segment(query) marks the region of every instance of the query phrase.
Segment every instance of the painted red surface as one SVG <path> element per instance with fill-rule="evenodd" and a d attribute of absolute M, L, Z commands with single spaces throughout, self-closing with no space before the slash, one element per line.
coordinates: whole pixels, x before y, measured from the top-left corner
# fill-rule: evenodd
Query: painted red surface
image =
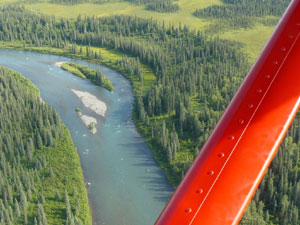
<path fill-rule="evenodd" d="M 235 96 L 226 110 L 218 124 L 166 207 L 156 222 L 155 225 L 227 225 L 238 224 L 263 177 L 299 107 L 300 97 L 300 0 L 294 0 L 290 5 L 284 16 L 256 62 L 252 68 Z"/>

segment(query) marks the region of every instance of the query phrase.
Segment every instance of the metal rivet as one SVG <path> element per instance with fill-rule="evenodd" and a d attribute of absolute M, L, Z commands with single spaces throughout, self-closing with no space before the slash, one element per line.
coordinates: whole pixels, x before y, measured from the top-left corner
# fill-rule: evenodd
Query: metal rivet
<path fill-rule="evenodd" d="M 279 64 L 278 63 L 278 61 L 274 60 L 273 63 L 275 65 Z"/>
<path fill-rule="evenodd" d="M 191 213 L 192 211 L 192 209 L 190 208 L 188 208 L 184 211 L 187 213 Z"/>
<path fill-rule="evenodd" d="M 202 194 L 203 193 L 203 189 L 199 188 L 201 189 L 197 189 L 196 192 L 198 194 Z"/>
<path fill-rule="evenodd" d="M 291 39 L 295 37 L 291 34 L 287 36 Z"/>
<path fill-rule="evenodd" d="M 265 77 L 267 79 L 269 79 L 271 76 L 268 74 L 266 74 Z"/>
<path fill-rule="evenodd" d="M 248 108 L 253 108 L 253 104 L 248 104 Z"/>
<path fill-rule="evenodd" d="M 228 140 L 234 140 L 234 136 L 228 136 Z"/>
<path fill-rule="evenodd" d="M 256 91 L 257 93 L 261 93 L 262 91 L 262 89 L 257 89 Z"/>
<path fill-rule="evenodd" d="M 285 52 L 283 51 L 286 51 L 286 49 L 287 48 L 283 47 L 282 46 L 281 51 Z"/>
<path fill-rule="evenodd" d="M 245 122 L 243 121 L 245 120 L 242 119 L 238 120 L 239 125 L 240 124 L 243 124 Z"/>
<path fill-rule="evenodd" d="M 213 170 L 209 170 L 207 174 L 209 175 L 213 175 L 214 173 L 214 171 Z"/>
<path fill-rule="evenodd" d="M 219 159 L 220 158 L 222 158 L 226 155 L 222 152 L 218 154 Z"/>

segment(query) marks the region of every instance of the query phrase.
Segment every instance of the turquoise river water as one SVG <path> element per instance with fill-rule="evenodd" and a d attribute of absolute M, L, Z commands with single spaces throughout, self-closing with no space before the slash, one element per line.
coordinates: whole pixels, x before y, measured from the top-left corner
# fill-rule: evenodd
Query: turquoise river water
<path fill-rule="evenodd" d="M 136 129 L 131 119 L 134 98 L 130 82 L 119 73 L 102 66 L 68 58 L 57 56 L 36 53 L 7 50 L 0 50 L 0 65 L 13 69 L 31 80 L 40 90 L 42 98 L 54 107 L 70 131 L 81 160 L 85 181 L 92 183 L 88 189 L 89 201 L 93 217 L 93 224 L 102 225 L 152 225 L 169 199 L 174 190 L 165 177 L 163 172 L 154 160 L 153 155 Z M 76 77 L 56 66 L 56 62 L 74 62 L 100 69 L 113 83 L 115 91 L 110 92 L 85 80 Z M 88 92 L 107 104 L 107 112 L 105 117 L 100 116 L 84 106 L 78 97 L 70 89 Z M 76 106 L 81 108 L 83 113 L 96 118 L 100 121 L 97 125 L 98 132 L 93 135 L 89 131 L 75 111 Z"/>

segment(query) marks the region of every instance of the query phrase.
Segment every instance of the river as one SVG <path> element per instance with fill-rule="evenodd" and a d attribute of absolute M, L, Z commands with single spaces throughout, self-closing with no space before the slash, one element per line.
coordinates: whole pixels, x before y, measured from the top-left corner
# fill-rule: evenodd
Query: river
<path fill-rule="evenodd" d="M 0 50 L 0 65 L 13 69 L 28 78 L 39 88 L 42 98 L 54 107 L 70 131 L 81 161 L 85 181 L 92 183 L 88 189 L 89 202 L 93 217 L 93 224 L 102 225 L 152 225 L 169 199 L 174 190 L 165 177 L 164 173 L 155 161 L 153 155 L 136 129 L 131 119 L 134 98 L 130 82 L 119 73 L 108 68 L 94 64 L 59 56 L 10 50 Z M 78 78 L 56 66 L 56 62 L 73 62 L 99 69 L 113 82 L 115 92 L 110 92 L 85 80 Z M 107 104 L 107 112 L 104 118 L 85 107 L 77 96 L 70 89 L 88 92 Z M 97 118 L 99 122 L 96 126 L 98 132 L 94 135 L 90 133 L 75 111 L 76 106 L 81 108 L 83 113 Z"/>

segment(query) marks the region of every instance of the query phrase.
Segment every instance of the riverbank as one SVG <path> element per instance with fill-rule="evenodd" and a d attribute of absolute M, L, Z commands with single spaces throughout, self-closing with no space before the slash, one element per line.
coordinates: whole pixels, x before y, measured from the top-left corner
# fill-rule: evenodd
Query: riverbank
<path fill-rule="evenodd" d="M 86 184 L 91 183 L 88 187 L 89 202 L 93 216 L 93 223 L 100 224 L 153 225 L 174 190 L 167 180 L 163 171 L 154 160 L 152 153 L 141 136 L 137 131 L 131 119 L 134 97 L 130 83 L 123 75 L 106 67 L 101 67 L 106 76 L 111 80 L 115 87 L 115 91 L 111 93 L 97 86 L 86 80 L 78 79 L 71 74 L 54 66 L 56 62 L 65 61 L 78 63 L 94 68 L 100 68 L 99 65 L 71 59 L 59 56 L 11 50 L 0 50 L 0 58 L 1 64 L 21 73 L 32 81 L 41 91 L 41 96 L 46 102 L 54 107 L 68 128 L 78 152 Z M 88 92 L 107 104 L 108 109 L 104 118 L 85 108 L 80 99 L 70 89 Z M 99 131 L 92 135 L 78 116 L 77 111 L 96 118 L 99 123 L 95 126 Z"/>
<path fill-rule="evenodd" d="M 54 109 L 47 103 L 41 101 L 39 89 L 28 79 L 15 71 L 0 66 L 0 82 L 1 86 L 0 95 L 1 104 L 6 110 L 0 110 L 0 120 L 2 127 L 0 136 L 5 139 L 7 143 L 0 143 L 1 150 L 1 164 L 6 166 L 0 169 L 2 181 L 8 185 L 1 186 L 3 194 L 9 193 L 6 203 L 1 205 L 3 212 L 10 212 L 8 217 L 1 217 L 1 222 L 7 224 L 35 224 L 36 221 L 40 224 L 64 224 L 72 218 L 72 220 L 82 224 L 92 225 L 92 221 L 91 214 L 88 202 L 87 192 L 85 188 L 83 175 L 78 154 L 75 148 L 69 132 Z M 65 210 L 69 207 L 72 212 L 67 215 Z M 6 171 L 6 167 L 12 169 Z M 68 201 L 65 200 L 67 195 Z"/>
<path fill-rule="evenodd" d="M 78 53 L 74 54 L 71 50 L 71 46 L 65 49 L 49 47 L 38 47 L 25 45 L 21 42 L 6 42 L 0 41 L 0 48 L 6 49 L 10 49 L 24 51 L 29 51 L 36 52 L 44 54 L 50 54 L 62 56 L 86 61 L 105 66 L 119 72 L 130 81 L 136 101 L 137 97 L 145 95 L 155 81 L 156 77 L 153 71 L 147 66 L 141 63 L 141 67 L 143 74 L 143 84 L 142 86 L 137 76 L 134 76 L 130 74 L 123 68 L 118 65 L 117 61 L 122 59 L 124 53 L 114 50 L 109 50 L 105 48 L 90 47 L 94 50 L 101 51 L 102 56 L 101 60 L 92 58 L 87 56 L 85 50 L 84 46 L 82 46 L 82 53 Z M 163 170 L 165 171 L 165 174 L 170 183 L 175 187 L 178 183 L 178 177 L 173 170 L 173 166 L 166 162 L 165 157 L 161 152 L 160 147 L 153 144 L 151 136 L 151 129 L 140 122 L 138 120 L 134 115 L 134 112 L 132 112 L 132 119 L 137 129 L 141 134 L 144 138 L 146 143 L 153 153 L 155 159 Z M 61 65 L 64 62 L 57 62 L 60 64 L 55 64 L 55 66 Z"/>

